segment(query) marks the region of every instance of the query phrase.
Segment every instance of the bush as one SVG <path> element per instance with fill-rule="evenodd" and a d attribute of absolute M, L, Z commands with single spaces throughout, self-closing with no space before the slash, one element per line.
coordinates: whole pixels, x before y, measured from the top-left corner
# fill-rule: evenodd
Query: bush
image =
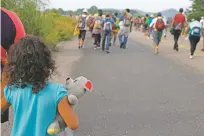
<path fill-rule="evenodd" d="M 39 36 L 49 45 L 54 46 L 61 41 L 68 40 L 72 39 L 74 27 L 77 21 L 72 18 L 67 16 L 63 16 L 55 9 L 44 11 L 41 10 L 43 9 L 46 4 L 39 0 L 17 0 L 19 1 L 13 0 L 3 0 L 1 6 L 9 10 L 12 10 L 17 13 L 21 20 L 24 25 L 26 33 L 34 35 Z"/>

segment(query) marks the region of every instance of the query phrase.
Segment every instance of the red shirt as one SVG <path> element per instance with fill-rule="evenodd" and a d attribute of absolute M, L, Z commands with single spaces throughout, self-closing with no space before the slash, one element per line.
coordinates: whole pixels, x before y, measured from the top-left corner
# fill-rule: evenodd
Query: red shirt
<path fill-rule="evenodd" d="M 173 20 L 175 22 L 180 23 L 184 23 L 186 20 L 185 16 L 181 13 L 177 13 L 179 14 L 176 14 Z"/>

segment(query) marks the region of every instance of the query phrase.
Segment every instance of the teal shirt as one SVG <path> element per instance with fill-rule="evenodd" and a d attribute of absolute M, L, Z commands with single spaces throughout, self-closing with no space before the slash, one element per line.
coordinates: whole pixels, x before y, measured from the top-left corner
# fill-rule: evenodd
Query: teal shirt
<path fill-rule="evenodd" d="M 194 21 L 189 24 L 190 29 L 189 34 L 192 35 L 193 29 L 193 28 L 198 27 L 196 28 L 200 28 L 200 30 L 201 30 L 199 35 L 196 35 L 200 37 L 202 36 L 202 24 L 201 23 L 197 21 Z"/>
<path fill-rule="evenodd" d="M 56 83 L 48 82 L 47 82 L 46 86 L 40 92 L 36 94 L 32 93 L 32 89 L 31 85 L 27 85 L 27 87 L 23 88 L 17 88 L 13 86 L 8 87 L 5 87 L 4 91 L 4 95 L 6 99 L 11 105 L 13 109 L 14 113 L 14 119 L 11 134 L 11 136 L 51 136 L 46 133 L 46 131 L 50 123 L 55 119 L 57 111 L 57 107 L 58 103 L 63 97 L 67 95 L 67 90 L 63 87 L 64 86 Z"/>

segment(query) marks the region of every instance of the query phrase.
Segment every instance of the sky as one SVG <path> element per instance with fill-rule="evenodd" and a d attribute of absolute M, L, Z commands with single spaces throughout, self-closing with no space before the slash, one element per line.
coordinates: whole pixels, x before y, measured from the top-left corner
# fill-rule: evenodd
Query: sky
<path fill-rule="evenodd" d="M 124 9 L 126 8 L 144 10 L 142 11 L 150 12 L 154 12 L 161 11 L 166 9 L 173 8 L 178 10 L 180 7 L 184 8 L 188 8 L 191 4 L 190 0 L 49 0 L 50 6 L 48 7 L 55 8 L 61 8 L 65 10 L 75 10 L 79 8 L 88 8 L 94 5 L 98 7 L 99 8 L 107 8 Z"/>

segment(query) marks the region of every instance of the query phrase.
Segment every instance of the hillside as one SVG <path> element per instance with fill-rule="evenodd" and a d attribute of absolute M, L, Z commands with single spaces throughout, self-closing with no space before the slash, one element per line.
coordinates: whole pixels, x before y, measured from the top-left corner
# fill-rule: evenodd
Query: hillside
<path fill-rule="evenodd" d="M 165 11 L 160 11 L 164 17 L 165 16 L 167 18 L 172 18 L 178 11 L 174 9 L 170 8 L 172 9 L 163 10 Z M 139 16 L 137 15 L 144 16 L 146 13 L 151 14 L 156 14 L 152 12 L 145 12 L 141 10 L 135 9 L 131 9 L 131 14 L 135 16 Z M 59 10 L 61 14 L 69 14 L 76 15 L 81 14 L 81 13 L 83 9 L 79 9 L 75 11 L 70 11 L 72 10 L 66 11 L 64 11 L 64 10 L 60 8 L 61 9 L 57 9 Z M 105 8 L 103 9 L 102 9 L 104 13 L 107 12 L 109 12 L 113 14 L 116 12 L 121 13 L 121 11 L 125 10 L 123 9 L 119 9 L 109 8 Z M 97 12 L 98 8 L 95 6 L 93 6 L 88 9 L 89 13 L 91 13 L 92 14 Z"/>

